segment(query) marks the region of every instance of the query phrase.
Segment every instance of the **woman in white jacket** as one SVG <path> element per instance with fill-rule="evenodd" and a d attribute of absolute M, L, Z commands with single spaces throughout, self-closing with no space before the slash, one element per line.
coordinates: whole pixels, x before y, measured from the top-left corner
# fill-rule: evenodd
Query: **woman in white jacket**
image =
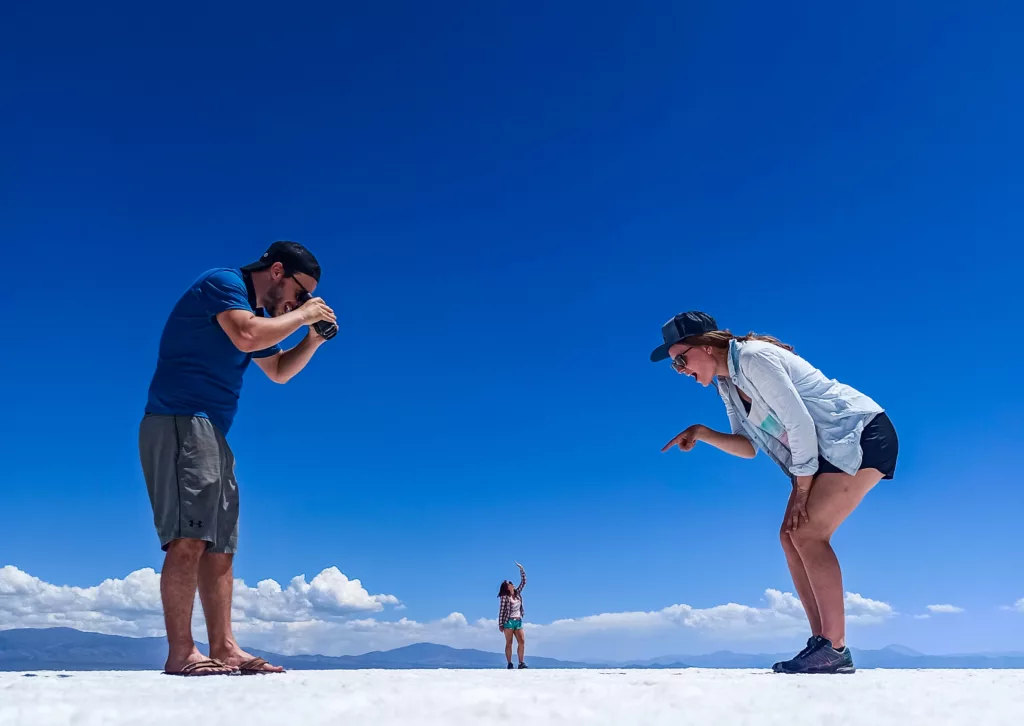
<path fill-rule="evenodd" d="M 792 659 L 775 664 L 774 671 L 789 673 L 852 673 L 855 669 L 846 641 L 842 573 L 829 539 L 878 481 L 894 477 L 898 452 L 898 436 L 884 410 L 868 396 L 825 376 L 785 344 L 769 336 L 751 334 L 738 337 L 726 330 L 719 330 L 712 316 L 693 310 L 676 316 L 663 326 L 663 343 L 651 355 L 651 361 L 670 360 L 674 369 L 706 386 L 716 382 L 730 422 L 731 433 L 722 433 L 697 423 L 682 431 L 663 448 L 688 451 L 701 441 L 738 457 L 753 458 L 759 449 L 769 455 L 791 479 L 792 488 L 780 535 L 793 581 L 812 630 L 806 647 Z"/>

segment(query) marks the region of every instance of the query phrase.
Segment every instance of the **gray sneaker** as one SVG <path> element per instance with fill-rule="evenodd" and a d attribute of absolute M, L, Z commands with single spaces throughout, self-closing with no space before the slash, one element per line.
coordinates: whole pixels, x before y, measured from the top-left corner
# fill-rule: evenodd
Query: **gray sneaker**
<path fill-rule="evenodd" d="M 853 662 L 852 655 L 848 647 L 838 650 L 833 648 L 831 641 L 822 637 L 818 637 L 815 647 L 789 661 L 783 662 L 778 672 L 790 674 L 852 674 L 856 670 Z"/>

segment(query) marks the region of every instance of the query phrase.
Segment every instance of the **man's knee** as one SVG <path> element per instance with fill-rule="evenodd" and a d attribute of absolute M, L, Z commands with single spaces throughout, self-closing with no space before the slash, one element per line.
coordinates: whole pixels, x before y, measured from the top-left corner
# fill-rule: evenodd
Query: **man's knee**
<path fill-rule="evenodd" d="M 168 545 L 166 551 L 168 559 L 183 560 L 194 560 L 197 564 L 209 544 L 204 540 L 180 538 L 171 541 Z"/>
<path fill-rule="evenodd" d="M 208 549 L 200 553 L 204 568 L 222 571 L 231 571 L 233 564 L 233 553 L 229 553 L 217 552 L 211 549 Z"/>

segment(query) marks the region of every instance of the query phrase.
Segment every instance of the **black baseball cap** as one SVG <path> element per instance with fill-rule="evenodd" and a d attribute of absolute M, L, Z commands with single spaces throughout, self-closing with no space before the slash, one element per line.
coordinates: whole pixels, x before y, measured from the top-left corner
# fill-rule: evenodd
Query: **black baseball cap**
<path fill-rule="evenodd" d="M 321 268 L 315 256 L 301 244 L 291 241 L 276 241 L 268 249 L 259 260 L 241 268 L 244 271 L 251 272 L 268 268 L 277 262 L 281 262 L 287 274 L 302 273 L 310 276 L 319 283 L 321 274 Z"/>
<path fill-rule="evenodd" d="M 662 327 L 662 332 L 664 343 L 652 352 L 650 358 L 652 362 L 657 362 L 668 358 L 668 350 L 677 343 L 686 338 L 704 334 L 708 332 L 718 330 L 716 322 L 710 315 L 699 311 L 690 311 L 678 314 L 668 321 Z"/>

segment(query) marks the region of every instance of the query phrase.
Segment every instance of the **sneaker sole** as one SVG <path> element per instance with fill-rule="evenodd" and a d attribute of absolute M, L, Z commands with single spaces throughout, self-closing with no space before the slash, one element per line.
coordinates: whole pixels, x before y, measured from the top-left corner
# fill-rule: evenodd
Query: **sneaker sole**
<path fill-rule="evenodd" d="M 814 669 L 803 671 L 774 670 L 772 672 L 787 675 L 830 675 L 834 674 L 843 675 L 848 675 L 856 673 L 856 666 L 845 666 L 835 670 Z"/>

